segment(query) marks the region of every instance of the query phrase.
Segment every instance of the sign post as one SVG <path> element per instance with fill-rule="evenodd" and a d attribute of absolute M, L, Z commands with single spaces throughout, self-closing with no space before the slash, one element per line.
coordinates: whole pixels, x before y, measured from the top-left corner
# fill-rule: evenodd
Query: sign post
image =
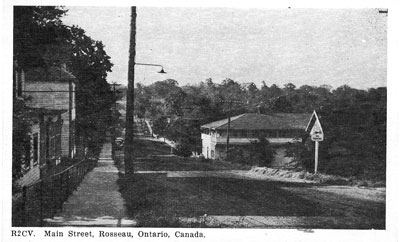
<path fill-rule="evenodd" d="M 311 140 L 315 142 L 315 166 L 314 173 L 317 173 L 318 171 L 318 158 L 319 142 L 322 141 L 323 141 L 324 137 L 323 130 L 317 115 L 315 111 L 314 111 L 313 115 L 311 118 L 309 125 L 309 127 L 311 123 L 312 125 L 311 121 L 313 121 L 313 126 L 312 127 L 310 132 L 311 138 Z M 308 126 L 307 129 L 309 128 Z"/>
<path fill-rule="evenodd" d="M 315 167 L 314 172 L 316 175 L 318 168 L 318 153 L 319 145 L 319 141 L 315 141 Z"/>

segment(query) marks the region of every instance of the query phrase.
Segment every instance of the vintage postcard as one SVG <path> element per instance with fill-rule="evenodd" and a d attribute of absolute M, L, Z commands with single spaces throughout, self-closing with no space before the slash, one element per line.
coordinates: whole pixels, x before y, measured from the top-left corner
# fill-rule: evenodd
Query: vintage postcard
<path fill-rule="evenodd" d="M 3 89 L 8 117 L 3 128 L 8 141 L 4 143 L 3 172 L 2 241 L 32 241 L 53 240 L 107 241 L 116 239 L 124 241 L 219 241 L 223 240 L 282 241 L 396 241 L 398 217 L 396 183 L 396 150 L 399 113 L 393 101 L 399 86 L 395 84 L 394 46 L 400 41 L 391 24 L 398 10 L 392 2 L 336 6 L 330 5 L 252 4 L 228 5 L 208 4 L 196 6 L 174 4 L 158 6 L 128 3 L 108 5 L 72 3 L 10 3 L 4 3 L 4 36 L 9 36 L 3 66 L 9 66 L 4 82 L 8 88 Z"/>

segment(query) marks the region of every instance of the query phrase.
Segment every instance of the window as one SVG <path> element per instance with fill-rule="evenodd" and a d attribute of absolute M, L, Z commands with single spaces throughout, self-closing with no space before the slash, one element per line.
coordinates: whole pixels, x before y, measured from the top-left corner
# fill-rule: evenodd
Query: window
<path fill-rule="evenodd" d="M 38 163 L 38 156 L 39 158 L 38 151 L 39 153 L 38 146 L 38 134 L 34 134 L 33 137 L 33 165 L 37 165 Z"/>
<path fill-rule="evenodd" d="M 61 132 L 62 122 L 60 117 L 58 116 L 52 116 L 54 117 L 49 117 L 47 123 L 46 144 L 46 158 L 48 162 L 50 162 L 54 161 L 61 156 Z M 71 142 L 73 139 L 73 137 L 71 137 Z M 74 123 L 71 124 L 74 125 Z"/>
<path fill-rule="evenodd" d="M 209 129 L 205 128 L 203 130 L 202 128 L 202 133 L 204 134 L 208 134 L 206 135 L 210 134 Z"/>
<path fill-rule="evenodd" d="M 24 164 L 23 163 L 24 168 L 26 171 L 30 169 L 31 167 L 30 160 L 31 162 L 31 149 L 30 142 L 26 145 L 25 149 Z"/>
<path fill-rule="evenodd" d="M 17 91 L 16 89 L 17 93 L 17 97 L 21 97 L 22 95 L 22 73 L 21 71 L 17 71 Z"/>

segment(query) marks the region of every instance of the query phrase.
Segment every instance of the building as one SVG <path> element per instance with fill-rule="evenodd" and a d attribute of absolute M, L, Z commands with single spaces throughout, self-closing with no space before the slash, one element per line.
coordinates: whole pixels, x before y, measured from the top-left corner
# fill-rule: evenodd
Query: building
<path fill-rule="evenodd" d="M 286 153 L 283 144 L 301 142 L 305 134 L 305 130 L 310 119 L 311 114 L 297 113 L 276 113 L 266 114 L 246 113 L 237 116 L 231 117 L 229 132 L 229 146 L 248 145 L 258 140 L 259 137 L 264 137 L 268 140 L 270 144 L 274 146 L 276 152 L 273 164 L 280 165 L 286 164 L 292 160 L 290 157 L 286 157 Z M 228 125 L 228 119 L 221 120 L 206 124 L 201 126 L 202 152 L 205 158 L 214 159 L 224 159 L 226 154 L 227 135 Z"/>
<path fill-rule="evenodd" d="M 25 160 L 22 166 L 23 176 L 20 180 L 20 185 L 28 185 L 40 179 L 48 169 L 59 164 L 63 157 L 68 158 L 74 158 L 76 153 L 75 130 L 75 84 L 76 78 L 62 67 L 52 67 L 47 69 L 41 68 L 36 68 L 25 71 L 14 64 L 14 96 L 14 100 L 23 100 L 28 108 L 24 118 L 30 122 L 30 147 L 26 148 Z"/>
<path fill-rule="evenodd" d="M 24 175 L 20 180 L 20 185 L 28 185 L 38 180 L 42 177 L 44 170 L 60 163 L 61 159 L 61 134 L 63 121 L 61 117 L 67 110 L 54 110 L 38 108 L 28 108 L 29 113 L 27 118 L 30 124 L 30 130 L 29 134 L 30 138 L 30 145 L 26 147 L 24 160 L 21 166 Z"/>

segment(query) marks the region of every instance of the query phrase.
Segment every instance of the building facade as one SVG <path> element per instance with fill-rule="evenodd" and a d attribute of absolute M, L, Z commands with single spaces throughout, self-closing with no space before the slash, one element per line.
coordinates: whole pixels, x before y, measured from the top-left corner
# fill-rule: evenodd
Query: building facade
<path fill-rule="evenodd" d="M 63 157 L 70 158 L 74 158 L 76 151 L 75 138 L 75 77 L 63 68 L 59 67 L 53 67 L 48 69 L 38 68 L 32 69 L 25 71 L 15 65 L 14 70 L 13 92 L 14 100 L 24 101 L 27 108 L 25 119 L 29 121 L 30 125 L 30 146 L 26 148 L 24 159 L 21 166 L 23 175 L 20 179 L 19 183 L 23 186 L 28 185 L 40 179 L 49 168 L 60 164 Z"/>
<path fill-rule="evenodd" d="M 57 67 L 52 67 L 48 69 L 37 68 L 27 71 L 25 75 L 25 82 L 23 86 L 23 93 L 28 99 L 26 103 L 29 107 L 36 108 L 41 108 L 51 110 L 67 110 L 60 115 L 62 120 L 61 137 L 61 156 L 72 158 L 76 155 L 75 134 L 76 106 L 75 101 L 75 86 L 76 78 L 63 68 Z"/>
<path fill-rule="evenodd" d="M 275 147 L 275 152 L 274 164 L 282 164 L 289 163 L 292 159 L 286 156 L 285 150 L 282 146 L 288 143 L 293 143 L 302 142 L 309 119 L 311 115 L 302 113 L 283 113 L 265 114 L 245 113 L 231 118 L 230 126 L 228 132 L 228 119 L 221 120 L 206 124 L 201 126 L 202 153 L 205 158 L 214 159 L 224 159 L 226 154 L 227 137 L 229 132 L 229 147 L 250 145 L 253 142 L 258 141 L 260 137 L 265 137 L 271 145 Z"/>

